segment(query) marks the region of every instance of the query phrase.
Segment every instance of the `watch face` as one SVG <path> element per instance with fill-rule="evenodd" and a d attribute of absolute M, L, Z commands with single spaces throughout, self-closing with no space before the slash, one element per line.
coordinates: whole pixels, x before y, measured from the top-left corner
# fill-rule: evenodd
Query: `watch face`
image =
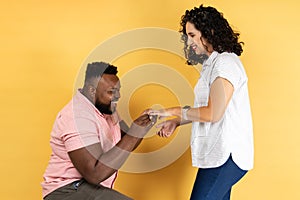
<path fill-rule="evenodd" d="M 182 108 L 186 110 L 187 110 L 191 108 L 191 107 L 187 105 Z"/>
<path fill-rule="evenodd" d="M 184 120 L 188 120 L 187 114 L 188 110 L 192 107 L 186 105 L 186 107 L 185 105 L 182 109 L 182 117 Z"/>

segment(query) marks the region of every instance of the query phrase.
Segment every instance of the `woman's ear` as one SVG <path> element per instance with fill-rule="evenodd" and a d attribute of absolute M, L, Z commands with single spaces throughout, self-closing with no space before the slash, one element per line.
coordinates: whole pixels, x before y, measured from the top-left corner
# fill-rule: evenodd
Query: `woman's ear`
<path fill-rule="evenodd" d="M 207 52 L 212 53 L 213 51 L 213 46 L 206 40 L 208 39 L 206 39 L 201 36 L 200 39 L 202 44 L 205 48 Z"/>

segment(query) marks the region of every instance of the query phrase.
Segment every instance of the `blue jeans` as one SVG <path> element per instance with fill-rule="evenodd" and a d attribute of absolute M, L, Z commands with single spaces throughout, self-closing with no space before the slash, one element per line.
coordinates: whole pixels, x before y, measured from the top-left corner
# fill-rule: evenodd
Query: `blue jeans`
<path fill-rule="evenodd" d="M 233 161 L 231 155 L 228 160 L 221 166 L 216 168 L 200 169 L 198 171 L 192 192 L 190 200 L 229 200 L 232 186 L 240 180 L 247 172 L 247 171 L 240 169 Z"/>

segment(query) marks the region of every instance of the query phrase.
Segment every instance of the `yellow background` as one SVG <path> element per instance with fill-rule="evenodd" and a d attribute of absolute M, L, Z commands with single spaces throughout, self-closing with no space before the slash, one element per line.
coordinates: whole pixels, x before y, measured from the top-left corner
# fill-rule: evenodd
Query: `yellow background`
<path fill-rule="evenodd" d="M 75 79 L 86 56 L 99 44 L 116 34 L 136 28 L 151 27 L 162 27 L 178 31 L 180 18 L 184 11 L 200 4 L 211 5 L 222 11 L 231 24 L 241 33 L 241 40 L 245 42 L 244 52 L 241 57 L 249 77 L 249 87 L 253 116 L 255 144 L 255 168 L 233 188 L 232 200 L 280 200 L 284 199 L 295 200 L 300 199 L 299 187 L 300 183 L 300 136 L 299 119 L 298 114 L 300 110 L 299 77 L 300 39 L 300 2 L 295 0 L 243 0 L 209 1 L 175 0 L 105 1 L 98 0 L 90 1 L 38 1 L 30 0 L 26 1 L 0 1 L 0 44 L 1 68 L 0 83 L 1 89 L 0 154 L 0 199 L 14 200 L 21 199 L 28 200 L 41 199 L 41 190 L 40 183 L 50 155 L 49 136 L 56 114 L 72 98 Z M 192 166 L 189 149 L 173 164 L 158 171 L 140 174 L 120 172 L 116 185 L 116 189 L 138 200 L 181 200 L 188 199 L 193 183 L 196 170 Z M 183 60 L 162 52 L 148 50 L 131 53 L 114 61 L 120 68 L 120 75 L 124 74 L 131 67 L 155 61 L 176 68 L 194 85 L 198 76 L 195 70 L 185 67 Z M 162 87 L 153 87 L 149 85 L 136 91 L 130 101 L 130 112 L 133 117 L 151 103 L 160 103 L 166 106 L 175 104 L 174 95 Z M 155 144 L 164 145 L 173 138 L 163 140 L 154 136 L 137 150 L 152 149 Z M 156 94 L 157 91 L 166 92 L 171 100 L 167 101 Z"/>

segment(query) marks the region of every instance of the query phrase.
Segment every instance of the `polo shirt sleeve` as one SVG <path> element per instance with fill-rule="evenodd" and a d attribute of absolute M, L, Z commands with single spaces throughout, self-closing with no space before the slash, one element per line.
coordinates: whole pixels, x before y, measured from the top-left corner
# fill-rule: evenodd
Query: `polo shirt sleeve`
<path fill-rule="evenodd" d="M 232 84 L 235 89 L 238 88 L 238 85 L 241 77 L 241 73 L 238 65 L 234 59 L 234 58 L 230 56 L 225 54 L 226 55 L 222 55 L 217 59 L 213 69 L 212 72 L 210 83 L 211 85 L 215 80 L 215 79 L 219 77 L 223 78 L 227 80 Z"/>
<path fill-rule="evenodd" d="M 94 119 L 89 116 L 90 115 L 84 115 L 86 116 L 81 116 L 74 118 L 70 119 L 62 117 L 61 121 L 64 125 L 64 130 L 66 130 L 62 132 L 61 138 L 65 146 L 65 147 L 68 152 L 88 146 L 100 142 L 98 135 L 98 129 Z"/>

